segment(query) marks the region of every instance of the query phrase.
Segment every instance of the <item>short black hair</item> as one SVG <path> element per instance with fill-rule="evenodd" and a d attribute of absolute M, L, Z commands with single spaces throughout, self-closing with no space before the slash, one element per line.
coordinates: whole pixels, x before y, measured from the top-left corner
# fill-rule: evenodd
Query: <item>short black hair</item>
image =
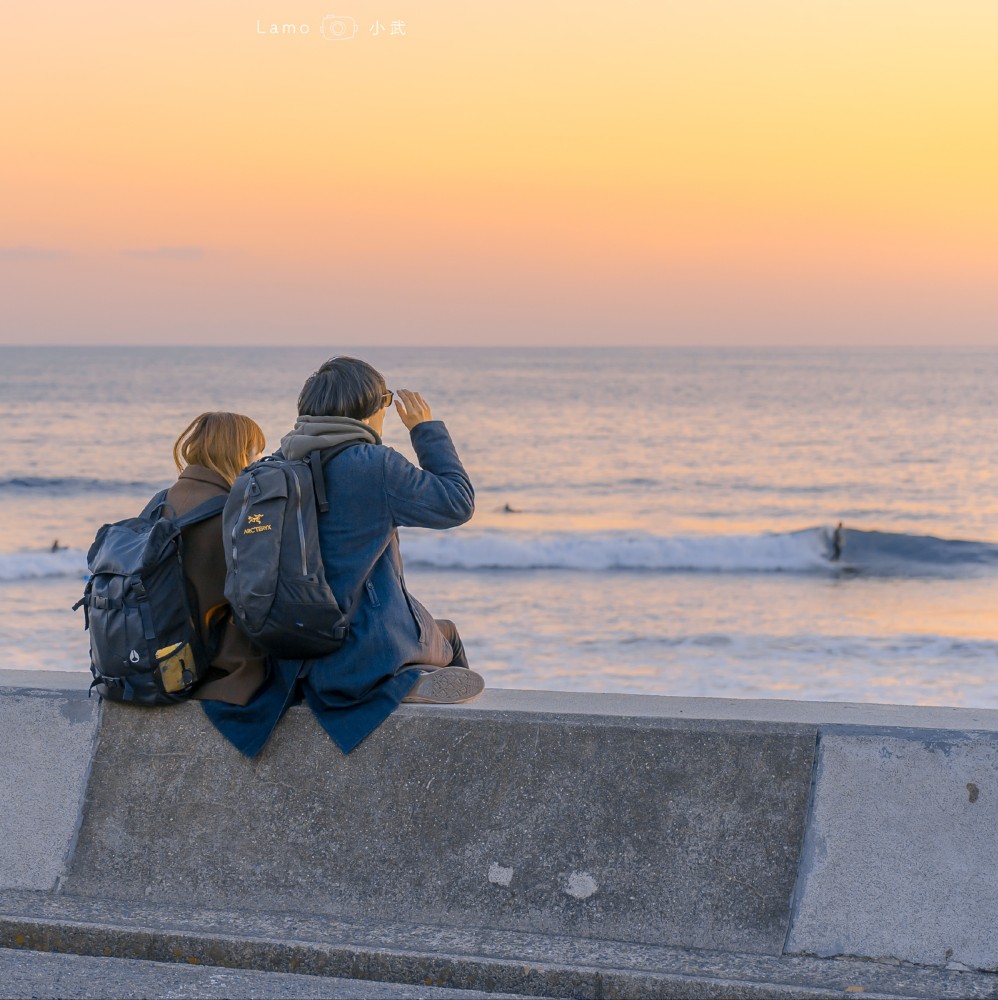
<path fill-rule="evenodd" d="M 298 399 L 298 415 L 327 416 L 341 416 L 362 420 L 375 414 L 382 406 L 382 399 L 386 390 L 386 383 L 381 373 L 364 361 L 346 356 L 338 356 L 326 362 L 306 380 Z"/>

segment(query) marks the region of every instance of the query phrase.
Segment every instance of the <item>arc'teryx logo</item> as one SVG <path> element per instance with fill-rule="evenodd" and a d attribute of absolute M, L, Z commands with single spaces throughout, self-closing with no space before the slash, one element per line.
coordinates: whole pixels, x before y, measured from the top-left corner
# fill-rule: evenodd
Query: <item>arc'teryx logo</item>
<path fill-rule="evenodd" d="M 272 531 L 272 524 L 262 524 L 263 513 L 254 514 L 248 515 L 246 520 L 249 527 L 244 528 L 243 534 L 246 535 L 268 531 Z"/>

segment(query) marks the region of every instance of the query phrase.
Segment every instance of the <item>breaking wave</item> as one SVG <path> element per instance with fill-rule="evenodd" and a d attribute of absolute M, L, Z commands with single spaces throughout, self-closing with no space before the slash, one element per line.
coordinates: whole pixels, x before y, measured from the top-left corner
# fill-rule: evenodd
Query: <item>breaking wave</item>
<path fill-rule="evenodd" d="M 893 576 L 967 575 L 998 571 L 998 545 L 895 533 L 816 527 L 788 533 L 714 536 L 661 536 L 636 532 L 516 534 L 495 531 L 442 533 L 408 531 L 403 551 L 407 563 L 442 569 L 564 569 L 582 571 L 633 570 L 668 572 L 747 573 L 851 573 Z"/>
<path fill-rule="evenodd" d="M 408 565 L 448 570 L 568 570 L 584 572 L 617 571 L 728 573 L 852 574 L 871 576 L 971 576 L 998 572 L 998 544 L 884 532 L 816 527 L 793 532 L 752 535 L 662 536 L 637 532 L 609 532 L 515 533 L 492 530 L 441 532 L 404 528 L 403 556 Z M 53 552 L 45 550 L 0 554 L 0 582 L 53 577 L 86 577 L 86 552 L 71 548 Z"/>
<path fill-rule="evenodd" d="M 56 552 L 40 551 L 0 554 L 0 582 L 8 582 L 53 577 L 74 577 L 83 579 L 89 574 L 84 550 L 68 548 Z"/>

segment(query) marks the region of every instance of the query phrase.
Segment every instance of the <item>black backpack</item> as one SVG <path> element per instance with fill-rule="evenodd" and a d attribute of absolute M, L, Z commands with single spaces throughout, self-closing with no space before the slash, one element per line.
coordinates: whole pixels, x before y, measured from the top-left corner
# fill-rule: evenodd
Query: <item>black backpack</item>
<path fill-rule="evenodd" d="M 166 490 L 155 495 L 140 516 L 101 526 L 87 556 L 90 575 L 83 596 L 72 609 L 85 609 L 85 628 L 89 629 L 92 683 L 103 697 L 147 706 L 185 701 L 208 669 L 213 650 L 205 648 L 198 626 L 199 611 L 195 595 L 183 573 L 181 529 L 222 513 L 226 497 L 208 499 L 180 518 L 164 517 Z"/>
<path fill-rule="evenodd" d="M 224 593 L 233 610 L 234 619 L 253 642 L 272 655 L 289 659 L 314 658 L 339 650 L 350 631 L 347 610 L 341 609 L 327 582 L 318 541 L 317 512 L 328 511 L 322 465 L 359 441 L 353 441 L 315 452 L 300 460 L 290 460 L 278 454 L 263 458 L 245 469 L 235 480 L 223 513 L 223 538 L 227 568 Z"/>

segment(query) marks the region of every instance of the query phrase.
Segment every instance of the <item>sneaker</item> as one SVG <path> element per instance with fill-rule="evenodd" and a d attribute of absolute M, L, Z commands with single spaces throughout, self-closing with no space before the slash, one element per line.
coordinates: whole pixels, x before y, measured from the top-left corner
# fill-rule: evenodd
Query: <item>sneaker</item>
<path fill-rule="evenodd" d="M 430 670 L 422 675 L 410 692 L 403 700 L 406 703 L 441 704 L 455 704 L 470 701 L 481 693 L 485 685 L 484 678 L 472 670 L 462 667 L 444 667 Z"/>

